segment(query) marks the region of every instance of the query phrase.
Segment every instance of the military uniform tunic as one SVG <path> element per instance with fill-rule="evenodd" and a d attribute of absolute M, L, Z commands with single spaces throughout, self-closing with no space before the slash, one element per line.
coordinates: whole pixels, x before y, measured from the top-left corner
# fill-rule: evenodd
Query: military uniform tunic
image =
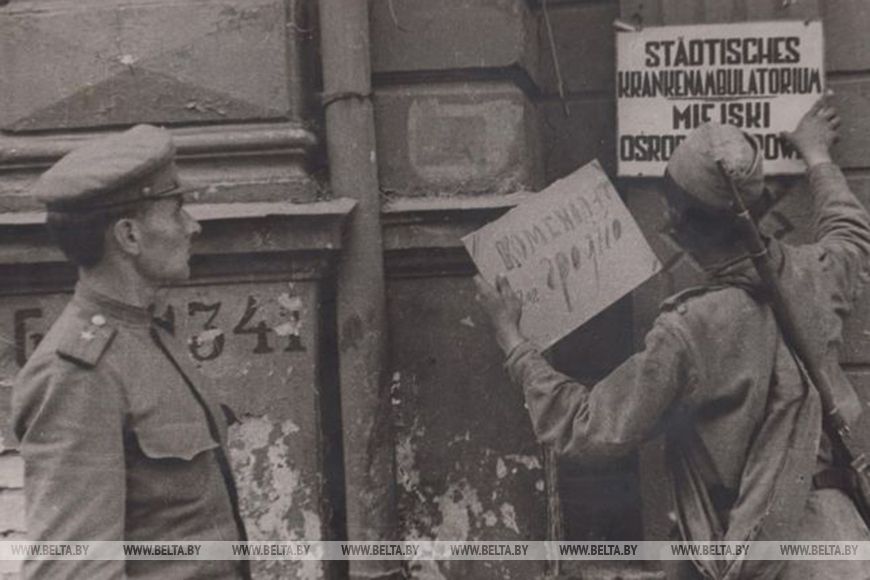
<path fill-rule="evenodd" d="M 714 272 L 709 286 L 670 299 L 645 339 L 646 349 L 630 358 L 592 389 L 552 369 L 530 343 L 522 343 L 509 354 L 506 366 L 514 381 L 522 385 L 536 435 L 562 453 L 588 463 L 621 456 L 658 433 L 667 432 L 674 505 L 681 537 L 690 540 L 870 540 L 868 532 L 848 497 L 838 489 L 813 489 L 811 477 L 831 460 L 821 426 L 821 406 L 816 392 L 808 388 L 780 334 L 769 305 L 758 299 L 759 281 L 750 260 L 746 259 Z M 870 258 L 870 224 L 866 211 L 850 192 L 841 171 L 830 163 L 810 169 L 810 186 L 813 191 L 816 243 L 795 247 L 770 241 L 769 247 L 785 289 L 797 299 L 801 327 L 809 330 L 813 350 L 834 383 L 836 403 L 850 417 L 857 412 L 858 399 L 836 359 L 841 345 L 842 319 L 854 303 Z M 709 578 L 869 578 L 870 562 L 787 562 L 746 561 L 734 563 L 698 562 Z"/>
<path fill-rule="evenodd" d="M 25 464 L 25 491 L 30 540 L 90 540 L 143 541 L 238 540 L 244 537 L 231 476 L 225 463 L 226 421 L 223 413 L 206 390 L 190 383 L 191 373 L 183 373 L 186 354 L 168 333 L 154 326 L 147 310 L 106 298 L 80 283 L 71 301 L 18 375 L 13 396 L 13 423 Z M 130 561 L 31 561 L 24 564 L 25 577 L 37 579 L 86 578 L 90 580 L 131 578 L 242 579 L 244 565 L 233 561 Z"/>

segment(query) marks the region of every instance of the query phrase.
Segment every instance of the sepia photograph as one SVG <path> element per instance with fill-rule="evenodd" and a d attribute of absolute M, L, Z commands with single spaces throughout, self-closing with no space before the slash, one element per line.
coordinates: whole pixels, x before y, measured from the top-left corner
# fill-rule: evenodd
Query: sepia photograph
<path fill-rule="evenodd" d="M 0 0 L 0 580 L 750 580 L 870 580 L 870 163 L 870 0 Z"/>

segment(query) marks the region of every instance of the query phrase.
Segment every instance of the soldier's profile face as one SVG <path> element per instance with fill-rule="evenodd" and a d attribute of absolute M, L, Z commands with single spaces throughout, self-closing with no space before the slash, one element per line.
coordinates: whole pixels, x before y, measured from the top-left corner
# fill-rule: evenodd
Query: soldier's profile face
<path fill-rule="evenodd" d="M 198 223 L 184 208 L 181 196 L 173 196 L 153 201 L 139 220 L 141 237 L 138 265 L 140 273 L 147 279 L 159 283 L 184 280 L 190 277 L 189 261 L 192 236 L 198 233 L 201 229 Z"/>

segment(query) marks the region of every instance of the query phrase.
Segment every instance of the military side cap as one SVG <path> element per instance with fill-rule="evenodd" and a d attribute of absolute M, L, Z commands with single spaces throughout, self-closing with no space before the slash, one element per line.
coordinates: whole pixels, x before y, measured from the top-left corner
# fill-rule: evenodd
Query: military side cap
<path fill-rule="evenodd" d="M 138 125 L 124 132 L 89 142 L 75 149 L 65 156 L 41 176 L 32 190 L 33 195 L 51 211 L 70 212 L 97 210 L 134 202 L 180 194 L 185 190 L 178 177 L 174 160 L 175 148 L 169 131 L 148 125 Z"/>
<path fill-rule="evenodd" d="M 736 127 L 710 122 L 700 126 L 687 136 L 674 151 L 667 164 L 667 174 L 690 198 L 704 206 L 716 210 L 726 210 L 730 208 L 732 197 L 729 185 L 716 163 L 721 162 L 749 207 L 764 196 L 764 178 L 762 166 L 762 156 L 754 141 Z"/>

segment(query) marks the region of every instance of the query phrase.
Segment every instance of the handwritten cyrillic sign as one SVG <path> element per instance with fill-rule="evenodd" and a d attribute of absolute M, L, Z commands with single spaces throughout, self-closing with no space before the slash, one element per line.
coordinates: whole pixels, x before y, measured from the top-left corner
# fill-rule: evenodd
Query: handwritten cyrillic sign
<path fill-rule="evenodd" d="M 493 222 L 463 238 L 463 242 L 483 277 L 492 284 L 498 274 L 504 274 L 523 301 L 521 331 L 545 349 L 590 319 L 643 282 L 660 269 L 660 264 L 635 222 L 597 161 L 593 161 L 569 176 L 558 181 Z"/>
<path fill-rule="evenodd" d="M 822 24 L 817 21 L 777 21 L 703 25 L 653 27 L 634 32 L 617 32 L 617 76 L 616 83 L 618 128 L 617 151 L 619 176 L 661 176 L 672 152 L 691 130 L 707 121 L 736 125 L 756 141 L 764 156 L 766 174 L 803 173 L 804 167 L 796 153 L 779 138 L 779 132 L 792 130 L 802 115 L 824 92 L 824 57 Z"/>

